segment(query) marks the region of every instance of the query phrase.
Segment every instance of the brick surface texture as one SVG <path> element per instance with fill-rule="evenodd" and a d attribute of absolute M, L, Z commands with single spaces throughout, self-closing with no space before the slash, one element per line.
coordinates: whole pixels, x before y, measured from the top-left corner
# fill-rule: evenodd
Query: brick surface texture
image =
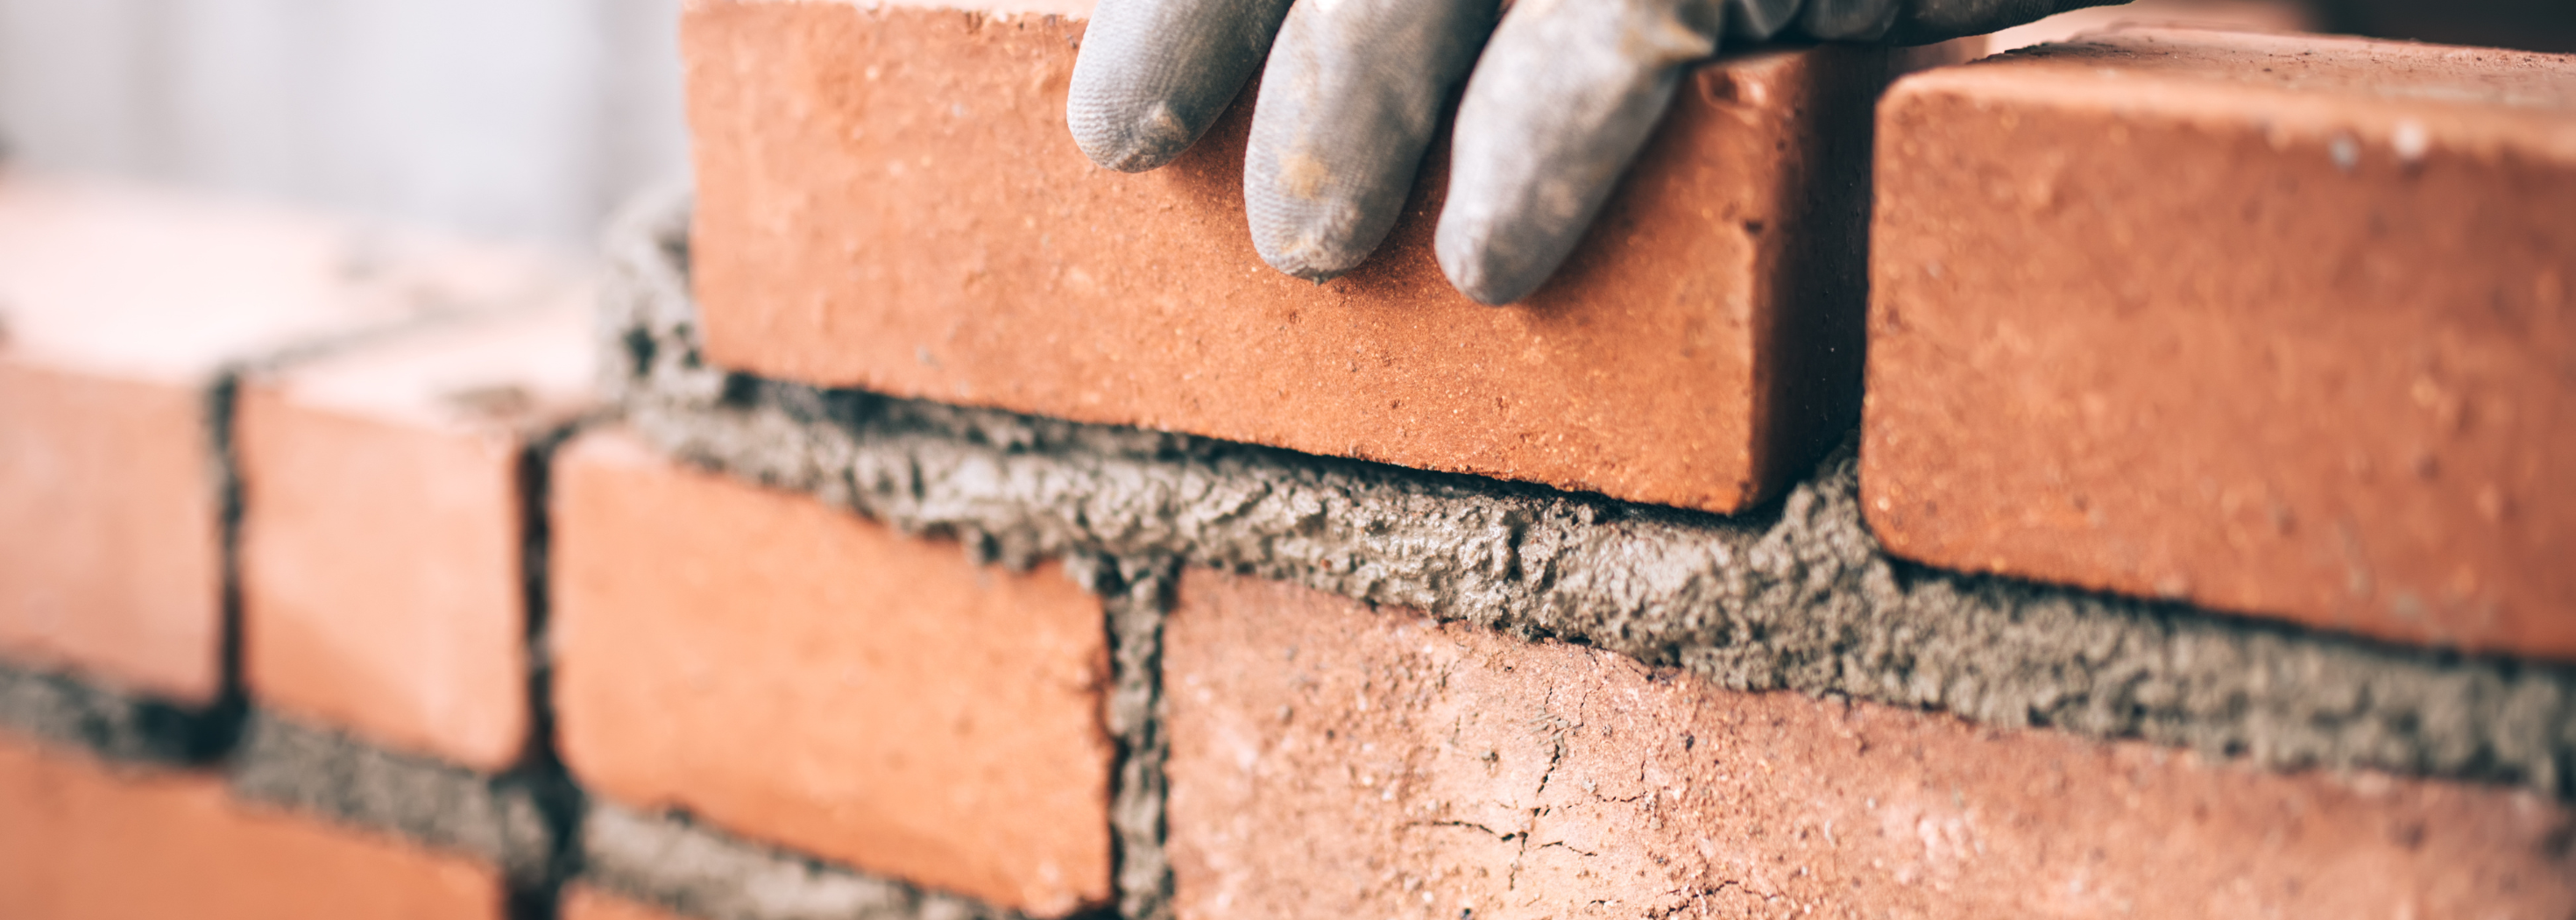
<path fill-rule="evenodd" d="M 524 501 L 520 464 L 527 441 L 580 409 L 591 368 L 586 302 L 576 296 L 550 309 L 430 330 L 349 352 L 245 385 L 238 416 L 244 507 L 242 555 L 246 681 L 261 704 L 358 731 L 382 743 L 494 772 L 516 761 L 528 733 L 522 556 Z"/>
<path fill-rule="evenodd" d="M 14 735 L 0 734 L 0 839 L 0 913 L 16 920 L 130 920 L 134 918 L 185 917 L 200 920 L 331 920 L 358 917 L 392 920 L 501 920 L 503 896 L 497 872 L 459 857 L 432 854 L 383 838 L 245 806 L 229 799 L 219 775 L 109 768 L 80 754 L 40 747 Z"/>
<path fill-rule="evenodd" d="M 1092 421 L 1140 425 L 1426 468 L 1531 480 L 1642 501 L 1729 511 L 1777 491 L 1842 434 L 1855 411 L 1870 104 L 1890 73 L 1951 52 L 1892 52 L 1845 46 L 1752 55 L 1691 74 L 1665 123 L 1566 268 L 1524 306 L 1489 309 L 1450 290 L 1429 245 L 1446 178 L 1444 152 L 1425 164 L 1415 204 L 1369 264 L 1321 287 L 1267 270 L 1251 248 L 1239 191 L 1250 97 L 1171 167 L 1131 176 L 1091 167 L 1064 129 L 1065 86 L 1084 24 L 1072 19 L 770 0 L 720 0 L 689 6 L 683 32 L 699 191 L 692 255 L 708 353 L 715 363 L 774 377 Z"/>
<path fill-rule="evenodd" d="M 0 432 L 0 614 L 0 653 L 37 666 L 75 668 L 98 679 L 184 702 L 206 702 L 217 692 L 221 573 L 216 475 L 204 392 L 230 365 L 401 320 L 437 305 L 472 303 L 519 289 L 543 273 L 539 261 L 468 245 L 389 234 L 363 238 L 345 226 L 292 211 L 102 183 L 31 177 L 14 171 L 0 180 Z"/>
<path fill-rule="evenodd" d="M 1779 693 L 1731 693 L 1588 648 L 1519 639 L 1273 582 L 1191 571 L 1166 629 L 1171 838 L 1179 917 L 1468 917 L 1803 916 L 1864 917 L 2561 916 L 2576 907 L 2575 815 L 2537 794 L 2356 775 L 2278 774 L 2204 762 L 2186 752 L 2030 730 L 1982 729 L 1942 716 Z"/>
<path fill-rule="evenodd" d="M 619 434 L 585 436 L 560 457 L 553 500 L 559 719 L 563 755 L 577 777 L 605 798 L 642 807 L 677 806 L 737 834 L 788 845 L 847 865 L 1045 916 L 1109 898 L 1108 784 L 1111 751 L 1102 724 L 1107 655 L 1102 603 L 1049 565 L 1021 575 L 972 564 L 956 543 L 914 540 L 804 496 L 774 492 L 680 467 Z"/>
<path fill-rule="evenodd" d="M 2576 220 L 2576 58 L 2371 41 L 2176 30 L 2126 30 L 1906 79 L 1882 108 L 1862 487 L 1870 521 L 1891 551 L 1935 564 L 2170 598 L 2399 640 L 2567 659 L 2576 655 L 2575 493 L 2560 480 L 2576 459 Z"/>

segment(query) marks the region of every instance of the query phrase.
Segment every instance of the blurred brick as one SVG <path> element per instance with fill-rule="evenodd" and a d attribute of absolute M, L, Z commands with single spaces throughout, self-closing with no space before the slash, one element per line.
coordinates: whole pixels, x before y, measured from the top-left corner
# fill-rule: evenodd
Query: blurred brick
<path fill-rule="evenodd" d="M 438 309 L 519 290 L 542 272 L 529 258 L 433 240 L 361 232 L 326 219 L 235 202 L 86 181 L 32 177 L 14 170 L 0 178 L 0 653 L 46 667 L 73 667 L 95 678 L 185 702 L 205 702 L 217 693 L 220 607 L 219 482 L 210 446 L 209 391 L 230 366 Z"/>
<path fill-rule="evenodd" d="M 1844 435 L 1856 414 L 1871 105 L 1890 74 L 1949 54 L 1836 45 L 1733 57 L 1693 74 L 1584 245 L 1528 304 L 1497 310 L 1454 293 L 1435 264 L 1430 241 L 1446 182 L 1446 148 L 1433 151 L 1419 178 L 1418 203 L 1367 265 L 1322 286 L 1268 270 L 1251 247 L 1239 189 L 1251 96 L 1172 166 L 1133 176 L 1095 168 L 1078 152 L 1064 125 L 1065 90 L 1083 21 L 902 6 L 716 0 L 689 6 L 683 28 L 699 191 L 692 256 L 707 351 L 713 363 L 770 377 L 1194 434 L 1606 493 L 1621 498 L 1728 512 L 1778 491 Z"/>
<path fill-rule="evenodd" d="M 559 913 L 560 920 L 684 920 L 679 915 L 617 896 L 606 894 L 586 885 L 567 885 L 563 892 Z"/>
<path fill-rule="evenodd" d="M 545 309 L 420 330 L 252 380 L 242 387 L 237 433 L 244 492 L 242 559 L 246 682 L 261 704 L 353 729 L 378 742 L 498 772 L 518 759 L 528 731 L 522 460 L 531 444 L 585 408 L 593 369 L 587 297 L 576 293 Z"/>
<path fill-rule="evenodd" d="M 0 914 L 15 920 L 121 920 L 186 917 L 195 920 L 340 920 L 353 917 L 430 920 L 501 919 L 504 893 L 497 873 L 488 867 L 290 815 L 249 808 L 228 798 L 219 775 L 107 767 L 78 754 L 38 746 L 18 736 L 0 733 Z"/>
<path fill-rule="evenodd" d="M 581 437 L 559 456 L 552 498 L 559 736 L 567 765 L 599 796 L 647 808 L 676 805 L 717 826 L 880 873 L 1043 915 L 1060 915 L 1111 896 L 1107 802 L 1111 749 L 1102 726 L 1107 654 L 1102 602 L 1047 565 L 1024 575 L 973 565 L 955 543 L 915 540 L 802 495 L 773 492 L 677 466 L 619 433 Z"/>
<path fill-rule="evenodd" d="M 1259 579 L 1190 571 L 1165 630 L 1171 845 L 1178 917 L 1560 918 L 1664 916 L 2151 917 L 2564 916 L 2576 907 L 2576 818 L 2564 804 L 2528 791 L 2398 779 L 2378 774 L 2273 773 L 2137 743 L 2106 743 L 2046 730 L 1998 730 L 1930 713 L 1788 693 L 1737 693 L 1596 649 L 1516 637 Z"/>
<path fill-rule="evenodd" d="M 2118 31 L 1905 79 L 1883 105 L 1862 489 L 1869 520 L 1890 551 L 1935 565 L 2163 597 L 2409 642 L 2560 658 L 2576 657 L 2576 493 L 2562 482 L 2576 461 L 2576 57 L 2303 36 L 2142 29 Z"/>

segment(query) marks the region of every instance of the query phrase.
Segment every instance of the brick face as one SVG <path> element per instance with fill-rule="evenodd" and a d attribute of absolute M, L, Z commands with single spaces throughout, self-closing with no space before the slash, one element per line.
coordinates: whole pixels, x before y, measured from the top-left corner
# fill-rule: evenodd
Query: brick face
<path fill-rule="evenodd" d="M 528 731 L 522 558 L 524 501 L 520 465 L 527 440 L 579 409 L 590 366 L 585 309 L 577 298 L 552 309 L 406 336 L 250 382 L 242 392 L 237 433 L 245 497 L 242 549 L 246 680 L 260 703 L 346 727 L 381 742 L 494 772 L 516 761 Z"/>
<path fill-rule="evenodd" d="M 1996 730 L 1926 713 L 1784 693 L 1734 693 L 1589 648 L 1515 638 L 1269 581 L 1190 571 L 1165 634 L 1171 764 L 1170 833 L 1180 917 L 1297 916 L 1427 917 L 1840 916 L 2559 916 L 2576 907 L 2575 819 L 2563 805 L 2528 792 L 2357 775 L 2269 773 L 2141 744 L 2098 742 L 2044 730 Z"/>
<path fill-rule="evenodd" d="M 1717 511 L 1738 509 L 1783 486 L 1845 431 L 1855 409 L 1870 104 L 1889 73 L 1927 55 L 1839 46 L 1751 55 L 1695 73 L 1591 236 L 1552 283 L 1522 307 L 1485 308 L 1449 289 L 1429 243 L 1445 180 L 1445 154 L 1435 151 L 1420 178 L 1419 200 L 1369 264 L 1322 287 L 1268 271 L 1251 248 L 1239 191 L 1248 104 L 1167 169 L 1127 176 L 1090 166 L 1063 127 L 1064 94 L 1082 22 L 908 7 L 722 0 L 690 5 L 683 28 L 699 190 L 692 265 L 710 360 L 767 376 L 1107 423 L 1132 424 L 1440 470 L 1471 472 Z"/>
<path fill-rule="evenodd" d="M 75 666 L 96 678 L 185 702 L 209 702 L 217 692 L 221 573 L 217 500 L 201 395 L 189 387 L 87 374 L 5 353 L 0 358 L 0 495 L 0 652 L 40 666 Z"/>
<path fill-rule="evenodd" d="M 553 497 L 558 714 L 563 755 L 576 776 L 602 797 L 635 806 L 677 806 L 728 831 L 1039 915 L 1059 915 L 1109 898 L 1108 783 L 1111 751 L 1101 724 L 1107 647 L 1101 602 L 1048 565 L 1022 575 L 971 564 L 955 543 L 918 541 L 802 496 L 773 492 L 679 467 L 620 434 L 585 435 L 559 458 Z"/>
<path fill-rule="evenodd" d="M 2576 58 L 2299 36 L 2136 30 L 1910 78 L 1883 105 L 1862 480 L 1869 521 L 1891 551 L 1933 564 L 2182 600 L 2408 642 L 2560 658 L 2576 657 L 2575 495 L 2554 472 L 2575 465 L 2576 321 Z"/>
<path fill-rule="evenodd" d="M 0 642 L 0 654 L 185 702 L 210 701 L 219 683 L 221 552 L 208 390 L 232 366 L 446 308 L 516 295 L 551 277 L 552 263 L 525 254 L 398 234 L 366 233 L 310 215 L 219 199 L 105 183 L 33 176 L 14 169 L 0 180 Z"/>
<path fill-rule="evenodd" d="M 363 917 L 391 920 L 501 920 L 503 896 L 498 874 L 490 867 L 278 813 L 250 809 L 229 799 L 220 776 L 208 774 L 109 768 L 76 754 L 46 749 L 13 735 L 0 734 L 0 834 L 0 912 L 15 920 L 126 920 L 130 918 L 185 917 L 207 920 L 288 920 Z"/>

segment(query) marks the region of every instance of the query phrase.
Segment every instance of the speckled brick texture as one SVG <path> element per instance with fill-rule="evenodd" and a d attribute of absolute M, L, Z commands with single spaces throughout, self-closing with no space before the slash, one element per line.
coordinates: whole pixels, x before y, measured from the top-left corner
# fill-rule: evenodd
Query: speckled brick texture
<path fill-rule="evenodd" d="M 811 499 L 690 470 L 615 432 L 583 436 L 558 457 L 553 504 L 558 727 L 563 756 L 576 779 L 604 799 L 646 809 L 678 807 L 732 833 L 810 852 L 857 868 L 1048 917 L 1111 900 L 1110 792 L 1113 750 L 1103 723 L 1111 667 L 1103 601 L 1049 563 L 1021 573 L 975 563 L 957 544 L 915 540 Z"/>
<path fill-rule="evenodd" d="M 1523 640 L 1261 579 L 1189 571 L 1166 629 L 1171 846 L 1178 916 L 1530 918 L 1713 916 L 2142 917 L 2562 916 L 2576 907 L 2576 814 L 2533 793 L 2403 780 L 2376 773 L 2271 773 L 2136 743 L 2105 743 L 2047 731 L 1985 728 L 1934 713 L 1784 693 L 1741 693 L 1584 646 Z"/>
<path fill-rule="evenodd" d="M 1862 488 L 1870 525 L 1893 553 L 1944 568 L 2005 574 L 2182 601 L 2404 642 L 2563 660 L 2576 657 L 2576 497 L 2561 473 L 2576 463 L 2576 57 L 2307 36 L 2141 29 L 2102 34 L 1902 80 L 1882 105 Z"/>
<path fill-rule="evenodd" d="M 1134 176 L 1094 168 L 1072 144 L 1062 113 L 1082 20 L 892 5 L 723 0 L 690 5 L 683 30 L 700 207 L 693 249 L 711 359 L 771 378 L 1151 428 L 1602 492 L 1628 499 L 1726 512 L 1776 494 L 1837 439 L 1856 412 L 1871 103 L 1890 75 L 1953 53 L 1837 46 L 1746 54 L 1694 72 L 1590 235 L 1552 282 L 1521 306 L 1489 309 L 1452 291 L 1436 266 L 1429 242 L 1446 180 L 1445 152 L 1430 154 L 1413 204 L 1379 253 L 1351 274 L 1319 286 L 1266 269 L 1251 246 L 1239 186 L 1251 97 L 1170 167 Z"/>

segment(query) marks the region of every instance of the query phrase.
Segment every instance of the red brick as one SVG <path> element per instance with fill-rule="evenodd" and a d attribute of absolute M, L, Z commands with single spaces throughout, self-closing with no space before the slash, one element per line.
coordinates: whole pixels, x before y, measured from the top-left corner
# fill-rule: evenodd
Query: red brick
<path fill-rule="evenodd" d="M 108 767 L 75 753 L 46 749 L 13 735 L 0 737 L 0 855 L 0 910 L 13 920 L 127 920 L 131 918 L 186 917 L 198 920 L 338 920 L 353 917 L 431 920 L 501 919 L 504 892 L 497 870 L 457 857 L 433 854 L 390 840 L 242 805 L 229 798 L 219 775 Z"/>
<path fill-rule="evenodd" d="M 1111 749 L 1102 725 L 1107 656 L 1102 603 L 1048 564 L 1023 575 L 973 565 L 955 543 L 914 540 L 805 496 L 773 492 L 676 466 L 621 435 L 591 435 L 571 446 L 558 462 L 553 514 L 558 713 L 563 754 L 575 774 L 600 795 L 633 805 L 678 806 L 736 833 L 1039 915 L 1060 915 L 1111 896 L 1107 805 Z"/>
<path fill-rule="evenodd" d="M 1891 551 L 1940 566 L 2017 575 L 2194 603 L 2404 641 L 2562 658 L 2576 656 L 2576 493 L 2560 480 L 2576 462 L 2576 116 L 2576 58 L 2357 40 L 2180 30 L 2129 30 L 1905 79 L 1883 105 L 1861 489 L 1871 524 Z"/>
<path fill-rule="evenodd" d="M 490 772 L 515 762 L 528 733 L 522 547 L 525 538 L 520 461 L 528 440 L 583 409 L 592 371 L 587 298 L 576 291 L 549 308 L 414 333 L 252 381 L 242 388 L 237 434 L 244 493 L 242 536 L 245 679 L 260 703 L 356 730 L 380 743 L 431 754 Z"/>
<path fill-rule="evenodd" d="M 613 895 L 604 894 L 596 889 L 581 885 L 566 886 L 562 898 L 559 915 L 562 920 L 681 920 L 681 916 Z"/>
<path fill-rule="evenodd" d="M 1165 632 L 1172 854 L 1178 917 L 1562 918 L 1664 916 L 2154 917 L 2563 916 L 2576 907 L 2576 814 L 2532 792 L 2354 774 L 2278 774 L 2141 744 L 2100 742 L 2045 730 L 1998 730 L 1924 712 L 1781 693 L 1735 693 L 1591 648 L 1519 639 L 1278 583 L 1191 571 Z"/>
<path fill-rule="evenodd" d="M 0 179 L 0 439 L 0 653 L 48 667 L 77 667 L 91 677 L 187 702 L 209 701 L 217 688 L 220 572 L 216 490 L 202 393 L 226 364 L 516 286 L 530 274 L 526 260 L 435 241 L 380 235 L 366 238 L 331 220 L 233 202 L 91 182 L 36 178 L 14 171 Z"/>
<path fill-rule="evenodd" d="M 1173 166 L 1134 176 L 1099 170 L 1082 157 L 1064 126 L 1065 89 L 1083 22 L 904 6 L 717 0 L 690 5 L 682 24 L 698 184 L 692 269 L 711 361 L 771 377 L 1204 435 L 1427 468 L 1531 480 L 1643 501 L 1731 511 L 1779 489 L 1848 429 L 1857 381 L 1870 105 L 1889 74 L 1929 55 L 1846 46 L 1751 54 L 1695 73 L 1593 233 L 1554 280 L 1523 306 L 1489 309 L 1453 292 L 1436 266 L 1429 242 L 1445 185 L 1445 147 L 1431 154 L 1410 211 L 1377 256 L 1353 274 L 1320 286 L 1267 270 L 1251 248 L 1239 188 L 1251 96 Z"/>

